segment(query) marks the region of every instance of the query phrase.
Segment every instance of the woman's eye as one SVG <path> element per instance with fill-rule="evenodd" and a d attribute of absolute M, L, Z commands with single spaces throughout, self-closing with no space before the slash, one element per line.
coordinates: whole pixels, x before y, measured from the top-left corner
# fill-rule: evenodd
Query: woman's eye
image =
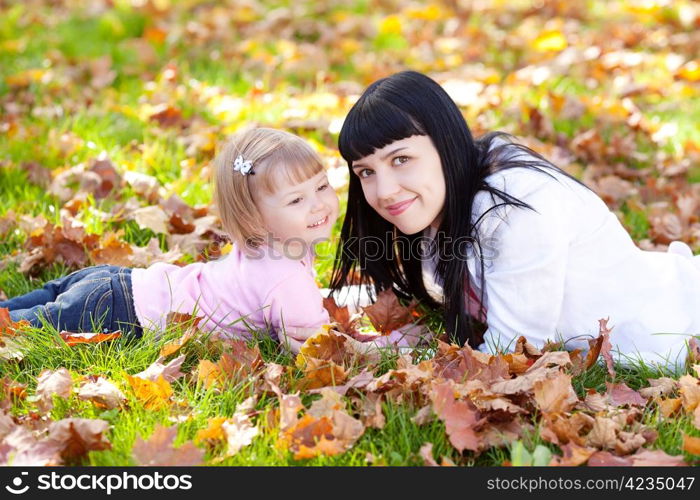
<path fill-rule="evenodd" d="M 320 191 L 321 191 L 325 190 L 328 186 L 327 182 L 326 184 L 324 184 L 317 189 Z"/>
<path fill-rule="evenodd" d="M 290 202 L 289 205 L 291 205 L 298 204 L 301 200 L 301 198 L 296 198 Z"/>
<path fill-rule="evenodd" d="M 393 159 L 393 164 L 395 165 L 399 165 L 403 164 L 407 162 L 409 158 L 406 156 L 398 156 Z"/>
<path fill-rule="evenodd" d="M 371 175 L 372 171 L 369 169 L 363 169 L 358 172 L 358 176 L 361 178 L 366 178 Z"/>

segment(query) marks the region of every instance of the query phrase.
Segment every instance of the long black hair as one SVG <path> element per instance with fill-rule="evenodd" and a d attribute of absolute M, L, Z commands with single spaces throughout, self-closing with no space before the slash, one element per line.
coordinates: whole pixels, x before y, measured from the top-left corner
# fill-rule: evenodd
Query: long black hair
<path fill-rule="evenodd" d="M 553 169 L 582 184 L 527 147 L 512 142 L 509 135 L 501 132 L 491 132 L 475 141 L 458 107 L 441 86 L 429 77 L 414 71 L 404 71 L 371 83 L 348 113 L 339 135 L 339 151 L 348 164 L 350 175 L 347 209 L 334 264 L 330 285 L 332 293 L 349 284 L 358 283 L 368 286 L 371 295 L 390 288 L 400 297 L 407 298 L 415 297 L 432 308 L 443 307 L 446 332 L 459 341 L 477 347 L 482 340 L 475 328 L 474 319 L 468 313 L 470 280 L 466 258 L 447 258 L 442 238 L 449 242 L 464 241 L 466 236 L 475 251 L 481 268 L 480 301 L 483 315 L 484 293 L 484 265 L 480 240 L 472 212 L 475 195 L 482 190 L 490 193 L 493 201 L 498 196 L 502 201 L 491 208 L 507 205 L 534 210 L 531 206 L 486 183 L 484 178 L 499 170 L 516 167 L 532 168 L 555 178 L 543 169 Z M 414 251 L 402 252 L 395 243 L 400 238 L 411 249 L 421 240 L 421 233 L 410 235 L 404 234 L 378 214 L 366 201 L 359 178 L 351 171 L 354 162 L 393 142 L 415 135 L 426 135 L 430 137 L 440 157 L 446 188 L 446 193 L 442 221 L 430 251 L 437 252 L 436 280 L 443 286 L 443 304 L 437 303 L 428 293 L 423 282 L 421 261 Z M 381 251 L 372 253 L 367 244 L 376 245 L 379 240 L 383 244 Z M 492 143 L 498 138 L 503 139 L 497 144 Z"/>

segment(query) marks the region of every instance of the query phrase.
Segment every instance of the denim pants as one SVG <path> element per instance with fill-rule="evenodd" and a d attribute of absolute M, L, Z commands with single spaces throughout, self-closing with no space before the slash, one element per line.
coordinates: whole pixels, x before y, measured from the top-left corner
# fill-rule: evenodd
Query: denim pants
<path fill-rule="evenodd" d="M 42 319 L 50 324 L 59 331 L 80 332 L 113 332 L 120 329 L 125 336 L 129 335 L 139 338 L 144 334 L 134 309 L 130 268 L 107 265 L 99 265 L 82 269 L 65 276 L 49 281 L 42 288 L 0 302 L 0 308 L 9 308 L 12 321 L 27 320 L 31 325 L 39 328 L 43 326 Z"/>

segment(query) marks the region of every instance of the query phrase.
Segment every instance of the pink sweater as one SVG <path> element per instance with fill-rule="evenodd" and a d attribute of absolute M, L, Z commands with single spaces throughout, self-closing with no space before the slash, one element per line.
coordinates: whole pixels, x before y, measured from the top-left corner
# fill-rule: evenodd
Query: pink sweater
<path fill-rule="evenodd" d="M 256 329 L 270 325 L 275 332 L 283 326 L 312 328 L 329 323 L 329 317 L 322 303 L 322 297 L 315 283 L 312 255 L 300 260 L 285 258 L 265 247 L 259 250 L 258 259 L 244 255 L 235 244 L 232 251 L 222 258 L 204 263 L 193 263 L 182 267 L 165 263 L 156 263 L 146 268 L 133 268 L 132 279 L 134 305 L 139 322 L 145 328 L 164 329 L 168 312 L 173 311 L 202 316 L 199 327 L 206 330 L 218 330 L 227 336 L 250 338 L 250 332 L 245 323 Z"/>

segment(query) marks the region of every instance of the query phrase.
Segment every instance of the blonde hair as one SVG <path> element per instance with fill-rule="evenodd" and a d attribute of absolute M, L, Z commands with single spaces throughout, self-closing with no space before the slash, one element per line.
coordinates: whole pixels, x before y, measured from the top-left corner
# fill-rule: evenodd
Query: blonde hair
<path fill-rule="evenodd" d="M 214 160 L 215 176 L 214 197 L 224 229 L 243 250 L 247 246 L 258 247 L 263 241 L 267 233 L 262 221 L 262 217 L 254 202 L 253 194 L 258 189 L 269 194 L 273 194 L 283 179 L 293 184 L 304 182 L 324 170 L 321 159 L 308 143 L 301 138 L 285 131 L 266 128 L 254 128 L 239 132 L 230 137 Z M 238 155 L 251 162 L 253 175 L 244 175 L 234 169 L 234 162 Z"/>

